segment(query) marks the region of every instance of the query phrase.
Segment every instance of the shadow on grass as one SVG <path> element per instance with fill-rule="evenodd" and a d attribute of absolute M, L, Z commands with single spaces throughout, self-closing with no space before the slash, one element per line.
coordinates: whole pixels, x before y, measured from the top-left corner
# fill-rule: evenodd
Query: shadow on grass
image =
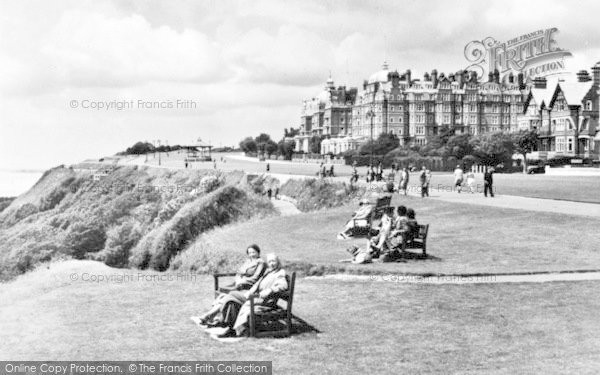
<path fill-rule="evenodd" d="M 308 333 L 312 333 L 317 334 L 322 332 L 319 329 L 307 322 L 303 319 L 293 314 L 292 315 L 291 335 L 298 335 Z M 280 321 L 275 322 L 270 322 L 257 326 L 257 331 L 281 331 L 285 329 L 285 323 Z M 285 338 L 286 336 L 280 334 L 278 335 L 274 335 L 269 337 L 278 338 Z"/>
<path fill-rule="evenodd" d="M 438 257 L 428 254 L 423 255 L 422 253 L 413 252 L 409 251 L 403 251 L 396 254 L 386 261 L 391 263 L 396 262 L 406 262 L 409 260 L 434 261 L 440 261 L 443 259 Z M 384 260 L 380 258 L 380 261 L 385 262 Z"/>

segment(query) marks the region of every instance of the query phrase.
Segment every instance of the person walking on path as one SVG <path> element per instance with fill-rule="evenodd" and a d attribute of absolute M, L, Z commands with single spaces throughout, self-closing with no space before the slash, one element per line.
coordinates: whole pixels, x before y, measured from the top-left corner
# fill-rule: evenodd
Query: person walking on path
<path fill-rule="evenodd" d="M 426 194 L 427 195 L 428 195 L 427 190 L 427 184 L 426 182 L 427 178 L 426 171 L 426 167 L 422 165 L 422 169 L 420 173 L 419 177 L 421 188 L 421 197 L 424 198 Z"/>
<path fill-rule="evenodd" d="M 352 176 L 350 181 L 352 182 L 350 183 L 354 183 L 358 182 L 358 178 L 359 178 L 358 172 L 356 168 L 356 166 L 353 166 Z"/>
<path fill-rule="evenodd" d="M 383 177 L 383 167 L 381 162 L 379 162 L 377 169 L 377 181 L 381 181 Z"/>
<path fill-rule="evenodd" d="M 266 172 L 269 173 L 270 171 L 270 163 L 267 163 L 266 166 Z"/>
<path fill-rule="evenodd" d="M 428 190 L 430 185 L 432 174 L 431 176 L 431 171 L 427 169 L 425 172 L 425 181 L 424 192 L 425 196 L 429 197 L 429 190 Z"/>
<path fill-rule="evenodd" d="M 484 172 L 484 196 L 487 197 L 487 194 L 489 190 L 490 196 L 490 197 L 494 197 L 493 188 L 493 175 L 494 169 L 495 168 L 491 167 Z"/>
<path fill-rule="evenodd" d="M 463 169 L 462 169 L 460 165 L 457 165 L 456 169 L 454 171 L 454 187 L 456 187 L 459 194 L 461 192 L 464 175 Z"/>
<path fill-rule="evenodd" d="M 474 186 L 475 180 L 475 176 L 473 171 L 471 169 L 468 173 L 467 171 L 466 179 L 467 177 L 467 184 L 469 189 L 472 194 L 475 192 Z"/>
<path fill-rule="evenodd" d="M 401 179 L 399 191 L 403 191 L 404 195 L 407 195 L 407 188 L 409 180 L 409 172 L 407 167 L 405 167 L 402 171 L 401 175 Z"/>

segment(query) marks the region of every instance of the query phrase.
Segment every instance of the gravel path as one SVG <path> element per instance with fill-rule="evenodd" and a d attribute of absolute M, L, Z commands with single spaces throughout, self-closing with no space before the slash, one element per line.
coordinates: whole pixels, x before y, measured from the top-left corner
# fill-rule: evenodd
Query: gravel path
<path fill-rule="evenodd" d="M 479 284 L 502 283 L 536 283 L 562 281 L 575 281 L 600 280 L 600 271 L 573 271 L 575 272 L 555 273 L 521 274 L 479 275 L 441 275 L 429 276 L 398 274 L 374 275 L 365 275 L 337 274 L 321 276 L 312 276 L 306 278 L 308 279 L 329 279 L 353 282 L 359 281 L 368 282 L 391 283 L 426 284 Z"/>

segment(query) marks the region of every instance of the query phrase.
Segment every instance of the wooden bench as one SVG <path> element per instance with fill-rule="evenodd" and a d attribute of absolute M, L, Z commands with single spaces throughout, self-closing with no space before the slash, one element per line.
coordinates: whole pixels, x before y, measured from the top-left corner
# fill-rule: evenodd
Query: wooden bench
<path fill-rule="evenodd" d="M 222 277 L 232 277 L 236 275 L 237 274 L 233 272 L 231 273 L 219 273 L 213 274 L 214 282 L 215 298 L 219 296 L 218 295 L 222 293 L 227 293 L 234 289 L 233 288 L 221 287 L 219 287 L 219 278 Z"/>
<path fill-rule="evenodd" d="M 407 249 L 422 249 L 422 255 L 426 257 L 426 249 L 427 239 L 429 224 L 423 225 L 418 225 L 419 228 L 418 233 L 411 241 L 407 242 L 403 240 L 402 242 L 402 246 L 401 250 L 404 251 Z"/>
<path fill-rule="evenodd" d="M 292 321 L 292 309 L 295 285 L 296 273 L 294 272 L 290 275 L 286 275 L 286 279 L 288 283 L 288 290 L 278 294 L 277 306 L 272 309 L 264 311 L 259 311 L 255 309 L 254 295 L 250 297 L 250 305 L 249 328 L 251 337 L 278 336 L 285 336 L 287 337 L 291 335 Z M 283 328 L 275 327 L 275 329 L 272 328 L 273 323 L 284 326 Z M 279 305 L 282 301 L 284 306 Z"/>
<path fill-rule="evenodd" d="M 378 198 L 374 208 L 366 219 L 353 219 L 353 227 L 356 234 L 363 234 L 370 235 L 372 227 L 373 221 L 382 217 L 383 212 L 386 208 L 390 207 L 391 201 L 391 195 Z M 361 223 L 366 221 L 366 225 L 360 225 Z"/>

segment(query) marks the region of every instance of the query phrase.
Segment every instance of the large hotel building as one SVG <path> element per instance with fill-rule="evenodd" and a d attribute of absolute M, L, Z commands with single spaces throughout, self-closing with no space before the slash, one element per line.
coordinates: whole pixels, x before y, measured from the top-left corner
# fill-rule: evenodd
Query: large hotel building
<path fill-rule="evenodd" d="M 522 75 L 510 74 L 501 80 L 498 72 L 490 73 L 485 82 L 473 72 L 461 71 L 445 75 L 434 70 L 430 73 L 425 73 L 423 79 L 415 79 L 409 70 L 401 74 L 390 70 L 385 62 L 381 71 L 375 73 L 365 80 L 361 91 L 343 86 L 336 87 L 330 77 L 323 91 L 314 98 L 304 100 L 301 114 L 300 133 L 295 139 L 297 151 L 309 152 L 309 139 L 316 135 L 325 137 L 321 144 L 321 154 L 337 154 L 357 147 L 371 138 L 375 139 L 382 133 L 392 133 L 397 135 L 403 145 L 409 144 L 424 145 L 430 137 L 436 135 L 442 126 L 453 128 L 456 134 L 468 133 L 473 134 L 500 131 L 514 132 L 523 129 L 536 129 L 540 138 L 538 149 L 531 157 L 545 158 L 560 155 L 598 158 L 600 146 L 600 136 L 598 132 L 600 72 L 600 62 L 592 68 L 592 76 L 586 71 L 580 71 L 574 83 L 559 82 L 550 86 L 544 77 L 524 80 Z"/>

